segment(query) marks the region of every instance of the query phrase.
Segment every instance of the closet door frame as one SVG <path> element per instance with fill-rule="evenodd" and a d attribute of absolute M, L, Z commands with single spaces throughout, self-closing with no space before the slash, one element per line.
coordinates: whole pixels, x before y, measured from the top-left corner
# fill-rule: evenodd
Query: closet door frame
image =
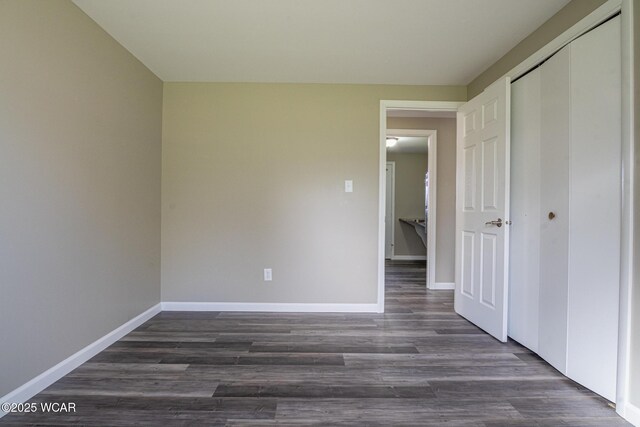
<path fill-rule="evenodd" d="M 633 220 L 634 190 L 633 186 L 634 168 L 634 151 L 633 147 L 634 133 L 633 76 L 633 42 L 632 38 L 633 22 L 633 0 L 609 0 L 501 77 L 508 77 L 513 81 L 544 61 L 573 40 L 614 15 L 621 13 L 622 81 L 622 164 L 623 176 L 621 177 L 622 193 L 620 291 L 617 392 L 616 397 L 616 410 L 623 418 L 628 408 L 630 349 L 630 329 L 632 270 L 634 253 L 633 244 Z"/>

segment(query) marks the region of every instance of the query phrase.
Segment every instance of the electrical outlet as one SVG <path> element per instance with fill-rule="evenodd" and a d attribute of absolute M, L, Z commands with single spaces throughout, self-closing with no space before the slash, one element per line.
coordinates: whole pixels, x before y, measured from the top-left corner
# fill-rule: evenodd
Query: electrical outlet
<path fill-rule="evenodd" d="M 264 269 L 264 281 L 272 281 L 272 270 L 271 268 L 268 268 Z"/>

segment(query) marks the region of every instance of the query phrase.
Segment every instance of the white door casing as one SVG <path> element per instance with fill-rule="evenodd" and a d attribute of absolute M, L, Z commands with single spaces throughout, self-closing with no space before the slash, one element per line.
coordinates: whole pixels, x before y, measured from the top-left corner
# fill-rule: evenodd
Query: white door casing
<path fill-rule="evenodd" d="M 507 341 L 508 278 L 508 241 L 510 150 L 510 79 L 506 76 L 490 86 L 483 92 L 459 108 L 457 115 L 457 158 L 455 292 L 454 308 L 456 312 L 501 341 Z"/>
<path fill-rule="evenodd" d="M 394 247 L 395 221 L 394 217 L 395 201 L 395 162 L 386 162 L 386 189 L 385 212 L 385 259 L 394 259 Z"/>

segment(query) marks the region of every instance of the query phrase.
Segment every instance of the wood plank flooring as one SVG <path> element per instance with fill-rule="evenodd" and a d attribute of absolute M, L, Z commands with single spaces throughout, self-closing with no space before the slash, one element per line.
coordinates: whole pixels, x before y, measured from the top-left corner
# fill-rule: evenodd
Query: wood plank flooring
<path fill-rule="evenodd" d="M 32 402 L 76 402 L 76 414 L 12 414 L 0 419 L 0 425 L 93 425 L 108 426 L 151 425 L 304 426 L 310 425 L 379 426 L 607 426 L 628 425 L 598 396 L 559 374 L 549 365 L 515 342 L 501 344 L 453 312 L 453 294 L 449 291 L 426 291 L 424 286 L 425 268 L 421 262 L 394 262 L 387 265 L 386 314 L 289 314 L 257 313 L 163 312 L 35 397 Z"/>

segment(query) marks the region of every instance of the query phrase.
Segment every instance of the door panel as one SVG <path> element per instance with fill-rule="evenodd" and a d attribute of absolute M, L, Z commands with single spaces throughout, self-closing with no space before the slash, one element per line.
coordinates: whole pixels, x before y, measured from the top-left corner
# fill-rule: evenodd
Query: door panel
<path fill-rule="evenodd" d="M 621 201 L 621 87 L 620 19 L 618 16 L 571 43 L 571 120 L 572 126 L 570 182 L 570 209 L 572 213 L 569 232 L 568 342 L 567 367 L 568 376 L 610 400 L 615 402 L 616 390 L 619 295 Z"/>
<path fill-rule="evenodd" d="M 490 211 L 495 212 L 498 210 L 497 193 L 497 183 L 499 179 L 499 173 L 497 161 L 497 138 L 492 138 L 486 141 L 483 141 L 482 146 L 482 202 L 483 210 L 486 212 Z"/>
<path fill-rule="evenodd" d="M 467 231 L 462 231 L 461 253 L 462 261 L 461 282 L 461 295 L 473 299 L 474 295 L 474 284 L 475 246 L 474 242 L 475 238 L 475 234 Z"/>
<path fill-rule="evenodd" d="M 456 248 L 456 276 L 455 311 L 501 341 L 507 341 L 507 305 L 508 237 L 509 193 L 510 85 L 508 79 L 502 79 L 489 87 L 482 93 L 461 107 L 458 113 L 457 169 Z"/>
<path fill-rule="evenodd" d="M 476 179 L 475 171 L 476 161 L 475 163 L 476 151 L 476 146 L 475 145 L 464 148 L 464 160 L 463 158 L 464 166 L 464 197 L 463 210 L 466 212 L 473 212 L 476 208 L 475 204 L 476 196 L 476 187 L 475 183 Z"/>
<path fill-rule="evenodd" d="M 482 270 L 480 275 L 481 279 L 480 286 L 480 302 L 492 309 L 495 308 L 496 282 L 497 250 L 497 236 L 492 234 L 482 233 L 482 241 L 480 254 L 482 258 L 480 265 Z"/>
<path fill-rule="evenodd" d="M 508 336 L 534 351 L 538 351 L 540 249 L 540 226 L 541 222 L 540 201 L 540 159 L 541 69 L 537 68 L 511 85 L 512 94 L 511 161 L 511 219 L 513 223 L 510 227 L 509 310 L 509 319 Z"/>
<path fill-rule="evenodd" d="M 539 354 L 559 371 L 566 374 L 568 253 L 569 193 L 569 142 L 571 137 L 570 126 L 570 59 L 571 45 L 568 45 L 547 61 L 541 68 L 541 102 L 543 107 L 541 113 L 541 163 L 544 173 L 541 174 L 541 186 L 540 275 Z"/>

